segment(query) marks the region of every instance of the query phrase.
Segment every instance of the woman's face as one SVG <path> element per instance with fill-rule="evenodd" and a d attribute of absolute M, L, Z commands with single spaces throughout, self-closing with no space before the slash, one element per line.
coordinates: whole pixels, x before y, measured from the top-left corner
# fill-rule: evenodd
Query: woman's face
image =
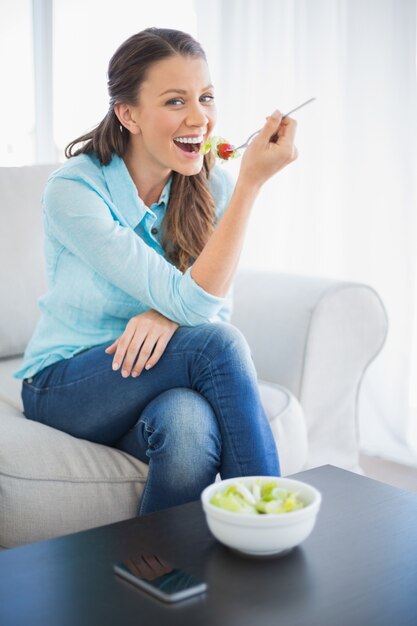
<path fill-rule="evenodd" d="M 199 152 L 202 142 L 206 140 L 214 127 L 216 116 L 213 87 L 211 83 L 207 64 L 203 59 L 177 55 L 155 63 L 150 69 L 147 76 L 140 89 L 137 107 L 131 107 L 131 117 L 135 121 L 139 132 L 131 136 L 135 154 L 139 162 L 160 170 L 163 175 L 173 170 L 187 176 L 197 174 L 203 166 L 203 157 Z M 192 139 L 195 143 L 190 143 L 187 139 Z"/>

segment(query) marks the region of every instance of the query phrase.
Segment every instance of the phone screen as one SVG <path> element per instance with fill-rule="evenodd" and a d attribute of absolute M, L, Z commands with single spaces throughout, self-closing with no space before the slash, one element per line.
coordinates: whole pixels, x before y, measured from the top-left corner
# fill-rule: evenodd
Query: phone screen
<path fill-rule="evenodd" d="M 182 570 L 174 568 L 159 556 L 153 554 L 151 555 L 140 555 L 133 559 L 129 559 L 122 563 L 118 563 L 114 565 L 114 569 L 115 573 L 132 583 L 158 598 L 167 602 L 175 602 L 206 591 L 208 585 L 191 574 Z"/>

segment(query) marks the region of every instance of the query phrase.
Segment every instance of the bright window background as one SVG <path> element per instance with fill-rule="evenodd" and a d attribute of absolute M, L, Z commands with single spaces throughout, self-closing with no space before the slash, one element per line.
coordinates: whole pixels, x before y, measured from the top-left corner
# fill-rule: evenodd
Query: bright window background
<path fill-rule="evenodd" d="M 417 85 L 416 66 L 417 0 L 210 0 L 196 0 L 199 38 L 208 53 L 216 86 L 224 98 L 218 125 L 230 140 L 240 142 L 263 122 L 263 116 L 278 105 L 283 112 L 314 95 L 318 101 L 294 115 L 300 121 L 296 140 L 300 155 L 298 161 L 264 186 L 252 216 L 240 265 L 303 275 L 325 276 L 371 284 L 382 298 L 388 313 L 389 333 L 383 350 L 366 373 L 358 400 L 362 448 L 369 453 L 417 464 L 417 186 Z M 236 160 L 228 168 L 239 166 Z"/>
<path fill-rule="evenodd" d="M 196 37 L 196 19 L 193 0 L 139 2 L 135 0 L 118 0 L 117 2 L 106 0 L 53 0 L 53 27 L 54 31 L 53 46 L 54 67 L 53 74 L 54 138 L 60 159 L 63 159 L 64 148 L 69 142 L 97 125 L 105 115 L 108 109 L 107 78 L 107 69 L 110 58 L 122 42 L 135 33 L 145 28 L 153 26 L 181 29 Z"/>
<path fill-rule="evenodd" d="M 0 100 L 0 166 L 8 166 L 29 164 L 34 162 L 34 134 L 35 124 L 34 101 L 34 79 L 32 45 L 32 13 L 30 0 L 15 0 L 0 2 L 0 72 L 2 84 L 2 94 Z"/>

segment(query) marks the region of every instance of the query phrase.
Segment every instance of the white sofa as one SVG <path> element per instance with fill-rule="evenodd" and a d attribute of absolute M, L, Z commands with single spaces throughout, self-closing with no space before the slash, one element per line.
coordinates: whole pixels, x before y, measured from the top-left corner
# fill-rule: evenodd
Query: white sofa
<path fill-rule="evenodd" d="M 0 168 L 0 203 L 1 219 L 0 244 L 0 547 L 9 547 L 117 521 L 134 516 L 147 474 L 147 466 L 123 452 L 75 438 L 46 426 L 25 419 L 21 412 L 20 383 L 10 376 L 17 366 L 38 317 L 37 298 L 45 291 L 40 196 L 48 175 L 57 165 L 41 165 L 20 168 Z M 357 401 L 364 373 L 383 345 L 387 331 L 387 319 L 383 304 L 374 290 L 368 286 L 331 280 L 253 271 L 240 271 L 235 282 L 235 309 L 232 322 L 244 332 L 252 349 L 260 380 L 261 393 L 279 449 L 283 475 L 327 463 L 359 472 Z"/>

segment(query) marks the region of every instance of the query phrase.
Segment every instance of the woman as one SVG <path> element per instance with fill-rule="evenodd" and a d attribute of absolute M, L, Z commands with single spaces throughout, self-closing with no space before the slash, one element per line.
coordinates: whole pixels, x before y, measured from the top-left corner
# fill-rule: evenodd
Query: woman
<path fill-rule="evenodd" d="M 110 102 L 109 112 L 96 129 L 72 142 L 67 148 L 68 161 L 49 178 L 43 197 L 48 293 L 40 299 L 41 317 L 26 351 L 23 367 L 14 375 L 23 379 L 22 396 L 26 416 L 76 436 L 126 451 L 149 465 L 148 479 L 139 506 L 139 515 L 199 498 L 200 491 L 220 473 L 223 478 L 253 474 L 280 475 L 276 448 L 259 396 L 256 374 L 247 344 L 241 334 L 227 322 L 230 314 L 230 291 L 252 206 L 264 182 L 297 157 L 294 145 L 295 122 L 274 112 L 246 151 L 234 191 L 222 168 L 213 165 L 213 155 L 200 156 L 199 148 L 213 130 L 216 117 L 213 91 L 204 52 L 192 37 L 177 30 L 149 28 L 127 39 L 112 57 L 108 70 Z M 279 128 L 279 140 L 269 142 Z"/>

